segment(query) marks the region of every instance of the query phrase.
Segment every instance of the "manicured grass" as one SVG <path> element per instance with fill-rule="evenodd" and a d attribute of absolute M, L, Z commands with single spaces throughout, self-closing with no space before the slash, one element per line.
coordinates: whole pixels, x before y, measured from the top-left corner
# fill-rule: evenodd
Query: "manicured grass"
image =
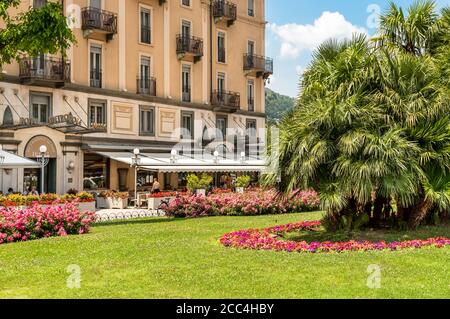
<path fill-rule="evenodd" d="M 243 217 L 219 217 L 191 220 L 181 220 L 155 219 L 113 223 L 95 226 L 90 234 L 65 238 L 55 238 L 0 246 L 0 298 L 11 298 L 328 298 L 448 298 L 450 291 L 450 248 L 437 249 L 431 248 L 393 252 L 354 252 L 338 254 L 305 254 L 239 250 L 223 248 L 218 241 L 224 233 L 247 228 L 261 228 L 305 220 L 316 220 L 320 218 L 320 212 L 277 216 Z M 382 274 L 381 289 L 368 289 L 367 284 L 367 267 L 373 264 L 380 265 Z M 68 265 L 81 266 L 81 289 L 69 289 L 66 285 Z"/>

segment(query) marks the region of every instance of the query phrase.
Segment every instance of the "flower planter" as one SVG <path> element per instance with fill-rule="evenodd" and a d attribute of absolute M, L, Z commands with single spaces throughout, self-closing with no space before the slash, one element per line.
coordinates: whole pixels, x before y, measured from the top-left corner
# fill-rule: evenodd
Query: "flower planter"
<path fill-rule="evenodd" d="M 206 189 L 197 189 L 196 192 L 197 195 L 201 195 L 206 196 Z"/>
<path fill-rule="evenodd" d="M 126 209 L 128 206 L 128 201 L 127 199 L 117 198 L 108 197 L 106 200 L 108 209 Z"/>
<path fill-rule="evenodd" d="M 163 201 L 170 201 L 175 197 L 164 197 L 162 198 L 148 198 L 147 203 L 148 201 L 148 209 L 151 210 L 158 210 L 158 209 Z"/>
<path fill-rule="evenodd" d="M 83 202 L 79 203 L 79 209 L 81 213 L 88 212 L 95 212 L 96 210 L 96 204 L 93 200 L 93 202 Z"/>
<path fill-rule="evenodd" d="M 245 188 L 243 187 L 236 187 L 236 192 L 242 194 L 245 192 Z"/>
<path fill-rule="evenodd" d="M 106 209 L 108 208 L 108 204 L 106 198 L 104 197 L 97 197 L 96 201 L 96 205 L 97 209 Z"/>

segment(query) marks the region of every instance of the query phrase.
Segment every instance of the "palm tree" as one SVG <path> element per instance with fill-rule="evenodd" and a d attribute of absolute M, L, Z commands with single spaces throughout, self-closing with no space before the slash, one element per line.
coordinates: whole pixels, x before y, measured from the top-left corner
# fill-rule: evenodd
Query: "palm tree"
<path fill-rule="evenodd" d="M 435 16 L 433 2 L 413 4 L 409 9 L 409 16 L 405 17 L 402 10 L 393 5 L 388 13 L 382 19 L 381 33 L 385 40 L 382 46 L 375 47 L 363 36 L 355 36 L 352 40 L 341 42 L 330 40 L 321 45 L 314 54 L 313 61 L 304 75 L 301 87 L 301 93 L 295 110 L 280 123 L 279 172 L 266 177 L 266 183 L 278 185 L 280 191 L 287 193 L 298 188 L 315 188 L 320 194 L 323 207 L 327 212 L 324 223 L 329 229 L 354 228 L 368 222 L 375 226 L 391 221 L 417 227 L 429 212 L 449 209 L 450 181 L 450 121 L 447 115 L 450 110 L 449 90 L 442 80 L 442 70 L 448 57 L 449 47 L 441 48 L 445 42 L 441 29 L 436 30 L 432 22 L 439 21 L 440 28 L 444 25 L 443 19 Z"/>

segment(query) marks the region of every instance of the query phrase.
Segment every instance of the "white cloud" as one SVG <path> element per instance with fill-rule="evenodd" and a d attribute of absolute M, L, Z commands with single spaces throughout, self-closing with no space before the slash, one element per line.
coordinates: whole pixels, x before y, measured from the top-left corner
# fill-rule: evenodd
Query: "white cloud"
<path fill-rule="evenodd" d="M 361 33 L 368 34 L 367 29 L 354 25 L 345 18 L 341 13 L 325 11 L 322 15 L 311 24 L 303 25 L 294 23 L 281 25 L 274 24 L 270 24 L 269 28 L 282 42 L 280 50 L 281 57 L 288 58 L 296 58 L 304 51 L 312 51 L 319 45 L 326 40 L 330 38 L 343 39 L 351 38 L 354 33 Z"/>
<path fill-rule="evenodd" d="M 302 75 L 305 70 L 301 65 L 297 65 L 296 68 L 297 75 Z"/>

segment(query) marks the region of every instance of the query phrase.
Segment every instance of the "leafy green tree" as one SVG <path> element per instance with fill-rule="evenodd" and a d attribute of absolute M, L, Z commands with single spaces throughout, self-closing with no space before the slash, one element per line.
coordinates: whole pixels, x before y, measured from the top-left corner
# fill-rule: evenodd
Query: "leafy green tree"
<path fill-rule="evenodd" d="M 58 3 L 50 3 L 40 8 L 31 10 L 15 15 L 9 13 L 20 5 L 21 0 L 0 0 L 0 17 L 3 28 L 0 28 L 0 66 L 10 63 L 22 54 L 27 54 L 34 57 L 38 55 L 47 53 L 51 54 L 64 53 L 75 40 L 74 36 L 68 25 L 67 19 L 64 15 L 62 6 Z"/>
<path fill-rule="evenodd" d="M 436 15 L 431 2 L 417 3 L 410 7 L 408 17 L 395 5 L 382 17 L 380 34 L 385 41 L 376 45 L 360 34 L 349 41 L 328 40 L 316 50 L 312 63 L 303 77 L 301 94 L 296 107 L 280 124 L 280 143 L 279 172 L 265 178 L 266 183 L 278 185 L 281 192 L 288 193 L 299 188 L 314 188 L 320 193 L 322 204 L 327 213 L 323 224 L 330 230 L 357 228 L 370 223 L 373 227 L 388 225 L 416 227 L 429 215 L 449 211 L 450 185 L 450 96 L 448 82 L 443 81 L 443 72 L 448 71 L 448 53 L 450 49 L 443 35 L 445 12 L 440 16 Z"/>

